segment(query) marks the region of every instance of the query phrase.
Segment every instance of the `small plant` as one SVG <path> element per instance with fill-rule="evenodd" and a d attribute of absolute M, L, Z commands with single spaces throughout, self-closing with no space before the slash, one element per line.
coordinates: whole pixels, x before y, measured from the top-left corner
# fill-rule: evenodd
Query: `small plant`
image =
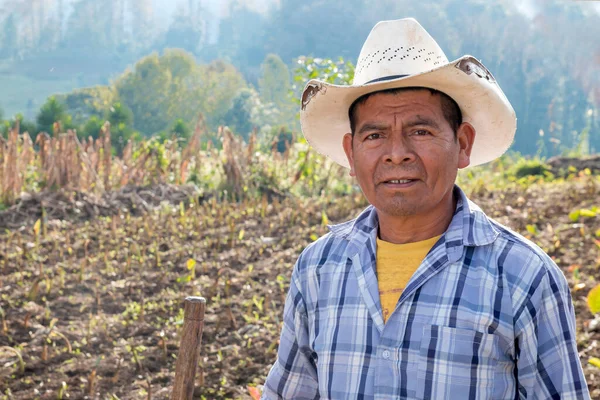
<path fill-rule="evenodd" d="M 532 159 L 521 158 L 507 171 L 507 175 L 516 177 L 518 179 L 526 177 L 531 176 L 547 177 L 551 172 L 550 167 L 541 160 L 536 158 Z"/>
<path fill-rule="evenodd" d="M 18 361 L 19 369 L 19 373 L 23 374 L 25 369 L 25 364 L 24 362 L 20 351 L 12 347 L 6 346 L 0 346 L 0 351 L 4 351 L 9 352 L 13 354 L 17 357 Z"/>
<path fill-rule="evenodd" d="M 63 400 L 64 396 L 68 396 L 67 392 L 68 388 L 68 386 L 66 382 L 63 381 L 62 380 L 61 385 L 57 394 L 57 400 Z"/>

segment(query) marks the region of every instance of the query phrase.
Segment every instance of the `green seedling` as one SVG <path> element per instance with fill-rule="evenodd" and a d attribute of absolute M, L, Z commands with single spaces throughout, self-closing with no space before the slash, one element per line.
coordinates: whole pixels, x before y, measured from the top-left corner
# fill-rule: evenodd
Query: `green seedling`
<path fill-rule="evenodd" d="M 64 396 L 67 395 L 68 386 L 66 382 L 62 381 L 61 384 L 61 386 L 57 394 L 57 400 L 63 400 Z"/>
<path fill-rule="evenodd" d="M 18 359 L 19 371 L 20 374 L 23 374 L 25 369 L 25 362 L 24 362 L 20 351 L 12 347 L 6 346 L 0 346 L 0 351 L 4 351 L 9 352 L 15 355 Z"/>

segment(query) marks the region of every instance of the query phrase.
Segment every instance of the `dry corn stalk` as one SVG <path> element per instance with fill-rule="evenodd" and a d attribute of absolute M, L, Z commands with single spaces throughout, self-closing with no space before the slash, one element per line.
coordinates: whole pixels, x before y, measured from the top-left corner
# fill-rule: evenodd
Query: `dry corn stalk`
<path fill-rule="evenodd" d="M 112 155 L 110 123 L 106 121 L 102 129 L 103 156 L 104 184 L 104 190 L 110 190 L 111 188 L 110 180 L 111 168 Z"/>
<path fill-rule="evenodd" d="M 232 188 L 233 192 L 237 194 L 241 193 L 242 189 L 242 173 L 236 154 L 241 154 L 239 142 L 237 142 L 232 133 L 227 127 L 221 129 L 223 136 L 223 167 L 226 177 L 227 185 Z"/>
<path fill-rule="evenodd" d="M 62 133 L 62 126 L 60 121 L 57 121 L 53 123 L 53 137 L 55 137 Z"/>
<path fill-rule="evenodd" d="M 35 143 L 39 145 L 40 162 L 42 170 L 46 171 L 48 168 L 48 160 L 51 150 L 50 145 L 51 147 L 51 139 L 49 135 L 45 132 L 40 132 L 36 138 Z"/>
<path fill-rule="evenodd" d="M 257 130 L 255 127 L 252 133 L 249 138 L 249 142 L 247 146 L 247 158 L 246 165 L 251 165 L 253 160 L 254 153 L 254 149 L 256 144 L 257 138 Z"/>
<path fill-rule="evenodd" d="M 21 175 L 18 169 L 18 155 L 19 129 L 19 124 L 18 121 L 9 133 L 3 156 L 2 175 L 2 202 L 6 204 L 11 204 L 15 201 L 17 194 L 21 188 Z"/>
<path fill-rule="evenodd" d="M 97 173 L 94 169 L 87 150 L 81 144 L 75 133 L 72 136 L 72 141 L 74 144 L 76 152 L 76 161 L 78 164 L 78 170 L 80 173 L 78 184 L 78 189 L 84 191 L 91 191 L 100 188 L 101 184 Z M 86 147 L 92 150 L 91 146 Z"/>
<path fill-rule="evenodd" d="M 127 183 L 127 179 L 128 173 L 132 167 L 133 159 L 133 145 L 131 139 L 129 139 L 123 151 L 123 155 L 121 161 L 121 173 L 120 186 L 125 186 Z"/>
<path fill-rule="evenodd" d="M 187 178 L 187 173 L 188 167 L 192 157 L 196 157 L 196 162 L 199 162 L 199 153 L 201 142 L 201 138 L 202 134 L 205 130 L 204 116 L 200 112 L 196 126 L 194 132 L 191 138 L 183 152 L 181 156 L 181 161 L 179 179 L 179 183 L 182 184 L 186 182 Z"/>
<path fill-rule="evenodd" d="M 4 166 L 5 160 L 7 155 L 8 147 L 7 141 L 1 136 L 0 137 L 0 190 L 3 190 L 4 184 L 5 175 Z M 2 191 L 0 194 L 3 193 Z M 0 200 L 1 202 L 1 197 Z"/>

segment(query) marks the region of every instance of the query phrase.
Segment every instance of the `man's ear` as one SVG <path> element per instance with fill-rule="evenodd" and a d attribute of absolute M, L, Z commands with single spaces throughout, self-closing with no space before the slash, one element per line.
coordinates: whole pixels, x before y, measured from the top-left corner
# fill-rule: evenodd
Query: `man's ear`
<path fill-rule="evenodd" d="M 350 176 L 355 176 L 353 157 L 353 147 L 352 149 L 353 141 L 353 135 L 350 133 L 346 133 L 343 138 L 343 147 L 350 166 Z"/>
<path fill-rule="evenodd" d="M 459 145 L 459 149 L 458 168 L 462 169 L 470 165 L 470 157 L 473 145 L 475 140 L 476 134 L 475 128 L 471 124 L 467 122 L 463 122 L 458 129 L 456 134 L 457 136 L 457 141 Z"/>

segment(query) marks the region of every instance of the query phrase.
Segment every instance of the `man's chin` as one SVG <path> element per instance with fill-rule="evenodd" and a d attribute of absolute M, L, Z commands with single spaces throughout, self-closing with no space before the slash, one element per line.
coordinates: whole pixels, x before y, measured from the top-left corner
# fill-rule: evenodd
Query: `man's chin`
<path fill-rule="evenodd" d="M 388 216 L 401 218 L 404 217 L 410 217 L 418 215 L 427 211 L 423 209 L 417 204 L 406 202 L 399 204 L 379 204 L 374 206 L 378 211 L 382 212 Z"/>

